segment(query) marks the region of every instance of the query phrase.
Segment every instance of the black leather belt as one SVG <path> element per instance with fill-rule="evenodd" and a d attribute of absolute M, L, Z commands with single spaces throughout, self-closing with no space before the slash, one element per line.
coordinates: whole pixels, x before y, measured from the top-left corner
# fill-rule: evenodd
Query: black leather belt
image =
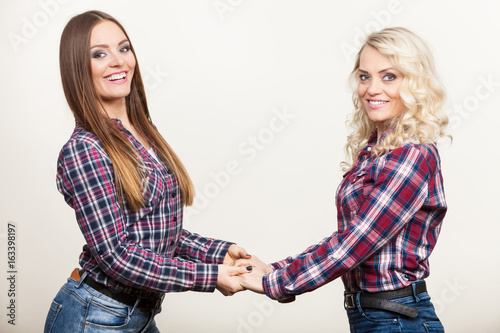
<path fill-rule="evenodd" d="M 108 287 L 94 280 L 87 274 L 83 281 L 87 285 L 104 295 L 109 297 L 119 302 L 133 307 L 139 298 L 137 306 L 138 309 L 145 309 L 149 310 L 158 309 L 161 305 L 164 298 L 164 294 L 160 297 L 153 297 L 145 298 L 138 296 L 119 291 L 113 290 L 113 288 Z M 84 271 L 80 270 L 78 275 L 78 279 L 82 275 Z"/>
<path fill-rule="evenodd" d="M 417 317 L 418 311 L 416 308 L 390 300 L 393 299 L 410 296 L 414 296 L 412 285 L 403 288 L 391 291 L 378 292 L 374 293 L 362 292 L 360 295 L 360 306 L 363 308 L 371 308 L 380 309 L 405 315 L 412 318 Z M 356 296 L 358 292 L 346 292 L 344 295 L 344 304 L 347 309 L 352 309 L 357 308 L 356 301 Z M 427 291 L 425 281 L 415 284 L 415 293 L 419 294 Z"/>

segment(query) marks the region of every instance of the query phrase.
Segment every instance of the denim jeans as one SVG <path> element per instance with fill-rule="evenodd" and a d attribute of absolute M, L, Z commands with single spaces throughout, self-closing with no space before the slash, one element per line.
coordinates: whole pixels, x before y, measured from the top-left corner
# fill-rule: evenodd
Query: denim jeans
<path fill-rule="evenodd" d="M 444 332 L 444 328 L 436 314 L 428 293 L 424 292 L 419 294 L 390 300 L 414 307 L 418 310 L 418 316 L 413 319 L 406 316 L 380 309 L 364 308 L 360 307 L 360 293 L 356 293 L 356 298 L 357 308 L 351 309 L 346 309 L 349 321 L 350 329 L 352 333 L 380 332 L 382 333 L 409 332 L 414 333 L 421 332 L 425 333 L 434 332 Z"/>
<path fill-rule="evenodd" d="M 53 300 L 46 319 L 44 333 L 94 333 L 117 332 L 127 332 L 160 333 L 154 320 L 154 316 L 160 312 L 161 308 L 154 310 L 137 309 L 136 306 L 130 306 L 116 301 L 102 294 L 85 284 L 83 280 L 87 273 L 86 272 L 78 282 L 69 278 Z"/>

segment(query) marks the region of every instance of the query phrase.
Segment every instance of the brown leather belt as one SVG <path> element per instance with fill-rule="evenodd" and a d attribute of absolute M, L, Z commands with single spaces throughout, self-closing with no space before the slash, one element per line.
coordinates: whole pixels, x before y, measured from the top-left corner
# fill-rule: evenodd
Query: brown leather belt
<path fill-rule="evenodd" d="M 138 299 L 137 308 L 150 310 L 157 309 L 161 306 L 164 297 L 164 293 L 161 297 L 153 297 L 145 298 L 123 292 L 117 291 L 98 282 L 94 280 L 87 274 L 83 281 L 87 285 L 104 295 L 109 297 L 119 302 L 133 307 L 136 303 Z M 79 281 L 84 271 L 76 268 L 71 272 L 70 278 L 76 281 Z"/>
<path fill-rule="evenodd" d="M 416 308 L 390 300 L 393 299 L 410 296 L 414 296 L 412 285 L 403 288 L 391 291 L 378 292 L 372 293 L 362 292 L 360 295 L 360 306 L 362 307 L 380 309 L 405 315 L 409 317 L 414 318 L 418 316 L 418 311 Z M 357 292 L 346 292 L 344 295 L 344 300 L 345 308 L 350 309 L 357 308 L 356 300 Z M 419 294 L 427 291 L 425 281 L 415 284 L 415 294 Z"/>

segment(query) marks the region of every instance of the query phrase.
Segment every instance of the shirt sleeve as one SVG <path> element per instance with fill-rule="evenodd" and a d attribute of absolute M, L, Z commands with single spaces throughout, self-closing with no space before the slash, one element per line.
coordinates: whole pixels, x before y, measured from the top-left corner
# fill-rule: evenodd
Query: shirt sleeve
<path fill-rule="evenodd" d="M 146 290 L 158 292 L 177 292 L 190 290 L 205 292 L 213 292 L 216 286 L 218 271 L 218 265 L 196 263 L 179 258 L 172 258 L 161 255 L 147 248 L 142 247 L 128 239 L 128 229 L 124 214 L 119 203 L 114 182 L 114 176 L 111 161 L 102 148 L 97 146 L 92 142 L 81 140 L 72 140 L 62 150 L 58 165 L 58 186 L 66 201 L 75 211 L 79 227 L 91 252 L 104 272 L 112 278 L 126 285 Z"/>
<path fill-rule="evenodd" d="M 294 295 L 311 291 L 333 280 L 361 263 L 380 249 L 399 233 L 410 219 L 415 215 L 425 202 L 428 190 L 429 168 L 423 153 L 418 149 L 412 146 L 404 146 L 391 152 L 385 156 L 385 164 L 373 181 L 371 188 L 355 217 L 350 223 L 350 227 L 341 233 L 336 233 L 325 239 L 318 245 L 311 247 L 309 251 L 297 256 L 285 266 L 270 273 L 263 278 L 263 286 L 266 294 L 271 298 L 279 300 Z"/>
<path fill-rule="evenodd" d="M 301 256 L 303 256 L 315 251 L 320 245 L 326 242 L 331 238 L 335 236 L 336 232 L 333 235 L 326 238 L 321 241 L 317 244 L 310 246 L 302 252 L 301 253 L 294 256 L 291 256 L 279 261 L 270 264 L 274 269 L 278 269 L 283 268 L 289 265 L 296 259 Z"/>
<path fill-rule="evenodd" d="M 224 258 L 229 248 L 233 243 L 215 239 L 203 237 L 195 233 L 192 233 L 186 230 L 182 230 L 179 242 L 174 255 L 194 262 L 200 262 L 214 264 L 222 264 Z"/>

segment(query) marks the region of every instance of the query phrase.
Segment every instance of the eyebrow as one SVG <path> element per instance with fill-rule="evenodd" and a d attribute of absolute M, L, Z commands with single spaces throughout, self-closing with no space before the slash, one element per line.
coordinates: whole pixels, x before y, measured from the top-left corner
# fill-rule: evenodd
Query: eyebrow
<path fill-rule="evenodd" d="M 378 72 L 379 73 L 380 73 L 392 70 L 397 71 L 397 69 L 391 67 L 389 68 L 383 69 Z M 367 73 L 368 75 L 368 71 L 358 68 L 358 72 L 360 72 Z"/>
<path fill-rule="evenodd" d="M 96 44 L 98 45 L 91 46 L 90 50 L 91 49 L 99 47 L 104 48 L 109 48 L 109 45 L 105 44 Z M 126 42 L 129 42 L 128 38 L 123 40 L 117 45 L 121 45 Z"/>

